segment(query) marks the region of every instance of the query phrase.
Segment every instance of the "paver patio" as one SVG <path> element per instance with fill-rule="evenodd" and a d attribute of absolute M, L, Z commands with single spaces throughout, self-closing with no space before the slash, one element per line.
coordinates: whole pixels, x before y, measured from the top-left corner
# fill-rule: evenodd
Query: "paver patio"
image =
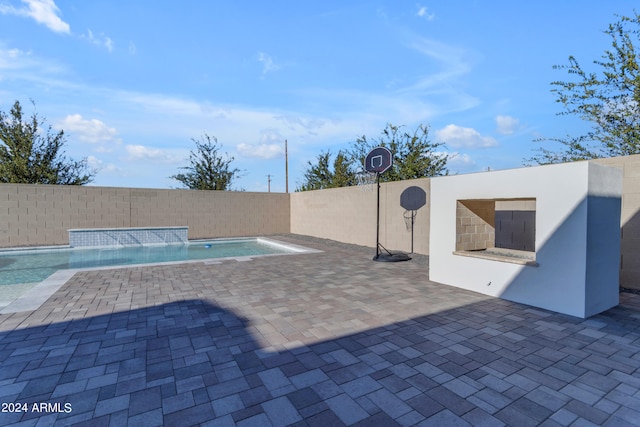
<path fill-rule="evenodd" d="M 0 315 L 0 403 L 28 403 L 28 412 L 0 412 L 0 425 L 224 426 L 459 425 L 638 425 L 640 421 L 640 295 L 621 293 L 621 305 L 598 316 L 583 320 L 489 297 L 428 281 L 428 259 L 421 256 L 407 263 L 372 263 L 373 250 L 300 236 L 286 235 L 275 238 L 325 251 L 320 253 L 256 258 L 242 262 L 232 260 L 185 264 L 114 269 L 78 273 L 36 311 Z M 42 412 L 33 411 L 33 403 L 50 403 Z"/>

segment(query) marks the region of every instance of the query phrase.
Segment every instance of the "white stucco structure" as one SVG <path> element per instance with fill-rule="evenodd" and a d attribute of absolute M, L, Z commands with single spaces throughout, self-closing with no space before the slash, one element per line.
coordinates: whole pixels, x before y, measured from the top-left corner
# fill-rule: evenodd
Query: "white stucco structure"
<path fill-rule="evenodd" d="M 435 178 L 431 182 L 430 280 L 582 318 L 591 316 L 617 305 L 619 300 L 620 236 L 620 220 L 622 185 L 622 172 L 618 169 L 587 162 L 563 164 Z M 454 254 L 456 247 L 456 200 L 498 200 L 535 198 L 535 258 L 537 266 L 526 265 Z"/>

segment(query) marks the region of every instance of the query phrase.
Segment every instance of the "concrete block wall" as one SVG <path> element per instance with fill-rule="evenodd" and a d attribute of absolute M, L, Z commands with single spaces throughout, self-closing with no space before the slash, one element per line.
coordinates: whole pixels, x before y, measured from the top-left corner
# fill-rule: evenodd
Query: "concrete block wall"
<path fill-rule="evenodd" d="M 124 227 L 129 226 L 130 213 L 128 203 L 129 189 L 44 185 L 12 184 L 0 184 L 0 214 L 3 219 L 0 223 L 0 247 L 52 245 L 68 244 L 68 228 Z"/>
<path fill-rule="evenodd" d="M 496 202 L 492 200 L 457 200 L 456 205 L 456 251 L 469 251 L 485 249 L 494 247 L 495 237 L 495 206 Z"/>
<path fill-rule="evenodd" d="M 623 169 L 623 185 L 621 223 L 621 255 L 620 284 L 624 287 L 640 289 L 640 155 L 627 156 L 593 160 L 593 162 Z"/>
<path fill-rule="evenodd" d="M 85 228 L 147 227 L 170 226 L 189 226 L 189 239 L 205 238 L 246 236 L 289 232 L 290 224 L 289 195 L 280 193 L 215 192 L 185 190 L 164 190 L 79 186 L 33 185 L 23 184 L 0 184 L 0 247 L 40 246 L 45 245 L 65 245 L 69 243 L 68 229 Z"/>
<path fill-rule="evenodd" d="M 157 227 L 175 225 L 189 225 L 189 239 L 220 237 L 249 236 L 264 234 L 288 233 L 290 226 L 290 216 L 289 195 L 282 193 L 265 193 L 216 191 L 131 189 L 131 227 Z"/>
<path fill-rule="evenodd" d="M 363 192 L 357 187 L 323 190 L 291 194 L 291 232 L 374 247 L 375 240 L 375 190 L 370 193 Z M 620 285 L 626 287 L 640 289 L 640 155 L 628 156 L 593 160 L 593 162 L 623 169 L 623 187 L 621 221 L 621 256 Z M 381 242 L 391 249 L 409 251 L 407 232 L 403 223 L 397 220 L 402 213 L 403 209 L 396 205 L 395 195 L 389 193 L 400 193 L 409 185 L 418 185 L 426 190 L 429 198 L 430 180 L 426 178 L 418 180 L 382 184 L 381 195 Z M 427 203 L 418 213 L 414 230 L 414 252 L 429 255 L 429 219 L 431 207 Z M 536 201 L 502 201 L 496 201 L 496 211 L 519 210 L 534 212 L 536 208 Z"/>
<path fill-rule="evenodd" d="M 330 239 L 342 242 L 375 247 L 376 237 L 376 190 L 374 185 L 368 192 L 357 186 L 295 193 L 291 193 L 291 233 L 306 235 Z M 417 211 L 414 224 L 414 252 L 428 255 L 428 243 L 430 211 L 428 206 L 430 183 L 428 178 L 407 181 L 382 183 L 380 191 L 380 243 L 389 250 L 411 252 L 411 230 L 407 228 L 404 218 L 405 211 L 400 205 L 400 195 L 408 186 L 418 186 L 427 193 L 427 205 Z"/>
<path fill-rule="evenodd" d="M 236 192 L 204 192 L 188 190 L 169 190 L 12 184 L 0 184 L 0 247 L 68 244 L 67 229 L 180 225 L 189 225 L 189 238 L 227 237 L 291 232 L 375 247 L 375 188 L 365 193 L 358 187 L 353 187 L 288 194 Z M 623 188 L 621 222 L 621 260 L 620 281 L 622 286 L 640 289 L 640 155 L 593 160 L 594 162 L 623 169 Z M 409 186 L 418 185 L 427 192 L 427 205 L 418 211 L 414 228 L 414 252 L 429 255 L 430 180 L 425 178 L 406 182 L 383 183 L 381 187 L 381 243 L 390 249 L 409 252 L 411 233 L 406 229 L 399 199 L 401 192 Z M 496 201 L 496 211 L 511 209 L 501 201 Z"/>

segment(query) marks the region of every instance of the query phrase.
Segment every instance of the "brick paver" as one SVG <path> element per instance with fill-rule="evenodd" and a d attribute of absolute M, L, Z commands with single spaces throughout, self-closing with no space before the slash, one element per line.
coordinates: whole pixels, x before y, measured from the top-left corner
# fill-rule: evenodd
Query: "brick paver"
<path fill-rule="evenodd" d="M 582 320 L 429 282 L 427 257 L 419 256 L 407 263 L 372 263 L 373 250 L 300 236 L 287 235 L 276 238 L 325 251 L 318 253 L 256 258 L 248 262 L 222 261 L 79 272 L 35 311 L 0 314 L 0 400 L 4 405 L 0 425 L 150 425 L 332 426 L 399 425 L 635 425 L 640 414 L 640 296 L 621 293 L 621 305 L 591 319 Z M 27 404 L 27 412 L 17 412 L 14 403 Z"/>

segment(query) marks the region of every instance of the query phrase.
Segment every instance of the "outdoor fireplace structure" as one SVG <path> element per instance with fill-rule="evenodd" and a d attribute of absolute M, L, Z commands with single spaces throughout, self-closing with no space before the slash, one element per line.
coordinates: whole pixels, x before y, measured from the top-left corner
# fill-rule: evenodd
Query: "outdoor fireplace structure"
<path fill-rule="evenodd" d="M 619 300 L 620 222 L 622 183 L 622 170 L 589 162 L 573 163 L 434 178 L 431 182 L 430 280 L 582 318 L 589 317 L 617 305 Z"/>

